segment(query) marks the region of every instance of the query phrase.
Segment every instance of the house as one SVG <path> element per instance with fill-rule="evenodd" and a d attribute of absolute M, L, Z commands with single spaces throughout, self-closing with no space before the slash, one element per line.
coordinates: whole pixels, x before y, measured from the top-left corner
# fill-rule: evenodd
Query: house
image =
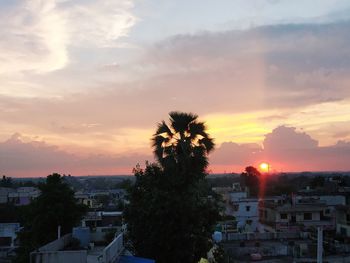
<path fill-rule="evenodd" d="M 60 238 L 39 248 L 38 250 L 30 253 L 30 263 L 97 263 L 143 263 L 155 263 L 155 260 L 133 257 L 124 247 L 124 234 L 120 233 L 116 234 L 113 240 L 109 243 L 103 246 L 94 246 L 94 239 L 89 236 L 89 232 L 84 229 L 79 229 L 85 231 L 75 231 L 81 234 L 67 234 Z M 71 247 L 74 241 L 73 237 L 79 241 L 80 247 Z M 86 244 L 86 241 L 89 245 L 84 247 L 80 244 Z"/>
<path fill-rule="evenodd" d="M 231 206 L 232 206 L 229 214 L 230 215 L 234 216 L 237 222 L 237 227 L 239 231 L 244 232 L 254 232 L 258 231 L 259 218 L 258 213 L 258 199 L 254 198 L 242 198 L 238 200 L 230 202 Z"/>
<path fill-rule="evenodd" d="M 6 204 L 8 201 L 8 197 L 9 193 L 15 192 L 15 189 L 6 187 L 0 187 L 0 204 Z"/>
<path fill-rule="evenodd" d="M 350 206 L 346 205 L 348 206 L 342 205 L 344 206 L 338 206 L 336 210 L 336 233 L 344 237 L 350 237 Z"/>
<path fill-rule="evenodd" d="M 26 205 L 30 204 L 31 201 L 36 198 L 40 195 L 40 191 L 38 188 L 34 187 L 20 187 L 16 189 L 16 191 L 8 193 L 8 202 L 12 203 L 18 206 Z"/>
<path fill-rule="evenodd" d="M 15 255 L 15 251 L 17 247 L 17 234 L 20 230 L 20 224 L 18 223 L 0 223 L 0 262 L 10 262 L 11 258 L 11 257 Z"/>
<path fill-rule="evenodd" d="M 17 237 L 17 234 L 20 230 L 20 223 L 0 223 L 0 247 L 14 247 L 15 245 L 15 241 Z"/>
<path fill-rule="evenodd" d="M 288 232 L 306 230 L 314 227 L 321 226 L 325 229 L 334 229 L 334 221 L 331 217 L 324 215 L 327 208 L 326 204 L 318 203 L 305 203 L 301 204 L 293 203 L 277 204 L 272 202 L 264 201 L 259 202 L 259 218 L 260 222 L 264 225 L 264 229 L 269 232 L 277 232 L 281 231 Z"/>

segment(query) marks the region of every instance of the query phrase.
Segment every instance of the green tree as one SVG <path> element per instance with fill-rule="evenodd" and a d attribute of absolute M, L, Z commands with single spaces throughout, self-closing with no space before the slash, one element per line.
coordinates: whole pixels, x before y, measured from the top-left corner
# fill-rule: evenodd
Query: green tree
<path fill-rule="evenodd" d="M 0 187 L 13 187 L 13 182 L 11 177 L 7 177 L 4 175 L 3 175 L 1 180 L 0 183 Z"/>
<path fill-rule="evenodd" d="M 249 166 L 245 168 L 245 173 L 244 171 L 241 175 L 241 183 L 245 186 L 249 188 L 249 194 L 252 196 L 257 196 L 258 194 L 259 189 L 259 185 L 261 174 L 256 168 L 252 166 Z"/>
<path fill-rule="evenodd" d="M 76 203 L 73 192 L 68 185 L 59 174 L 53 174 L 48 176 L 45 183 L 41 183 L 38 187 L 41 192 L 40 196 L 34 200 L 28 207 L 26 214 L 27 219 L 24 225 L 24 229 L 19 234 L 20 244 L 21 246 L 18 251 L 17 262 L 29 262 L 29 253 L 43 245 L 56 239 L 58 226 L 61 226 L 61 231 L 62 235 L 71 232 L 73 227 L 78 224 L 86 210 L 85 206 Z"/>
<path fill-rule="evenodd" d="M 152 139 L 155 156 L 159 163 L 147 164 L 144 170 L 137 166 L 134 170 L 136 180 L 129 194 L 130 202 L 125 214 L 128 225 L 130 239 L 137 255 L 156 259 L 157 263 L 170 262 L 179 262 L 188 263 L 197 262 L 201 257 L 205 257 L 211 246 L 210 238 L 215 224 L 219 218 L 218 207 L 214 198 L 208 198 L 208 189 L 205 178 L 206 174 L 205 170 L 208 164 L 207 155 L 214 147 L 213 141 L 206 132 L 204 123 L 198 122 L 197 115 L 177 112 L 170 112 L 170 126 L 163 121 L 159 124 L 157 130 Z"/>
<path fill-rule="evenodd" d="M 323 176 L 316 176 L 312 178 L 311 183 L 311 187 L 315 188 L 320 187 L 324 187 L 325 181 L 325 177 Z"/>

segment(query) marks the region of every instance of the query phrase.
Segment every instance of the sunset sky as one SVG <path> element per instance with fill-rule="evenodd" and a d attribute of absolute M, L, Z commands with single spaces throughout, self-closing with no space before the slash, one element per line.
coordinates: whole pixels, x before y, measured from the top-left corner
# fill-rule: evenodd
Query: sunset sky
<path fill-rule="evenodd" d="M 150 139 L 159 121 L 168 119 L 168 112 L 175 110 L 196 113 L 207 125 L 211 136 L 215 138 L 216 149 L 210 157 L 211 172 L 241 172 L 246 166 L 268 161 L 272 171 L 313 171 L 350 170 L 350 0 L 219 0 L 1 0 L 0 5 L 0 175 L 15 176 L 43 176 L 55 172 L 75 175 L 116 174 L 130 174 L 135 164 L 153 160 Z"/>

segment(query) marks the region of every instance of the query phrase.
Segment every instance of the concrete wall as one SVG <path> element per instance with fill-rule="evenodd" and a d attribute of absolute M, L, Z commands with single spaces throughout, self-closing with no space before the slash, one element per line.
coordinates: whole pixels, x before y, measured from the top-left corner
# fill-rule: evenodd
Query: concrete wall
<path fill-rule="evenodd" d="M 121 233 L 103 250 L 103 263 L 112 263 L 116 261 L 116 260 L 120 255 L 123 250 L 123 234 Z"/>
<path fill-rule="evenodd" d="M 259 209 L 259 216 L 262 221 L 272 222 L 276 222 L 277 218 L 277 212 L 273 209 L 266 207 L 264 207 Z M 266 214 L 266 218 L 265 216 Z"/>
<path fill-rule="evenodd" d="M 39 248 L 39 251 L 30 253 L 30 262 L 33 263 L 87 263 L 87 250 L 69 251 L 59 251 L 69 244 L 72 238 L 72 234 L 67 234 L 60 238 L 44 246 Z"/>
<path fill-rule="evenodd" d="M 32 252 L 30 256 L 31 256 L 30 261 L 32 263 L 86 263 L 87 261 L 87 251 L 83 250 L 81 251 L 54 251 L 36 252 Z"/>
<path fill-rule="evenodd" d="M 96 232 L 90 232 L 90 237 L 92 242 L 105 241 L 105 236 L 108 232 L 109 231 L 113 231 L 117 232 L 121 230 L 121 227 L 117 226 L 113 227 L 97 227 L 95 231 Z"/>
<path fill-rule="evenodd" d="M 233 202 L 237 202 L 239 199 L 243 198 L 247 198 L 247 193 L 242 191 L 243 192 L 230 192 L 229 195 L 229 200 Z"/>
<path fill-rule="evenodd" d="M 59 239 L 57 239 L 49 243 L 44 246 L 40 247 L 39 250 L 40 252 L 51 251 L 57 251 L 62 249 L 66 246 L 68 245 L 71 240 L 72 236 L 72 234 L 67 234 L 65 235 Z"/>
<path fill-rule="evenodd" d="M 284 223 L 291 222 L 292 216 L 292 214 L 295 214 L 296 218 L 296 222 L 302 223 L 305 221 L 320 221 L 320 212 L 305 212 L 307 213 L 311 213 L 311 217 L 312 216 L 310 220 L 305 220 L 304 217 L 304 212 L 296 212 L 298 213 L 292 212 L 294 213 L 288 212 L 277 212 L 276 215 L 276 222 Z M 286 219 L 282 219 L 281 216 L 281 214 L 287 214 L 287 218 Z"/>
<path fill-rule="evenodd" d="M 346 232 L 345 235 L 348 237 L 350 237 L 350 226 L 346 224 L 337 223 L 336 227 L 336 231 L 338 235 L 339 234 L 341 235 L 345 233 L 343 232 L 344 230 Z M 342 229 L 345 229 L 343 230 L 342 232 Z"/>
<path fill-rule="evenodd" d="M 244 200 L 241 200 L 235 204 L 238 204 L 238 210 L 233 212 L 233 216 L 235 216 L 237 221 L 241 224 L 245 223 L 246 224 L 247 224 L 247 220 L 251 220 L 251 224 L 250 225 L 246 225 L 245 229 L 249 232 L 255 232 L 258 227 L 259 216 L 258 215 L 258 201 Z"/>

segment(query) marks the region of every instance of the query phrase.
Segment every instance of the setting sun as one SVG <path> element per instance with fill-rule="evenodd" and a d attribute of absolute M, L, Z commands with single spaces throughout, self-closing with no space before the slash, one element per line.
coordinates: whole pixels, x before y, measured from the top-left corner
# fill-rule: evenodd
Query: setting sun
<path fill-rule="evenodd" d="M 264 162 L 265 163 L 262 163 L 259 165 L 260 171 L 265 172 L 269 172 L 269 169 L 270 165 L 269 164 Z"/>

